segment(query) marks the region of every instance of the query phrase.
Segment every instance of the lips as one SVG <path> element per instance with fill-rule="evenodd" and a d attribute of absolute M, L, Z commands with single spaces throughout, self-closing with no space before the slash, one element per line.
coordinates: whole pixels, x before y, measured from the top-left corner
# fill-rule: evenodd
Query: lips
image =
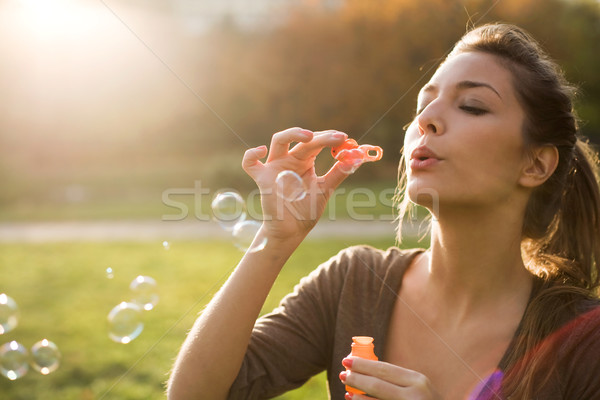
<path fill-rule="evenodd" d="M 423 145 L 416 148 L 411 152 L 409 165 L 412 170 L 419 170 L 427 168 L 432 166 L 436 164 L 441 160 L 434 151 L 427 147 Z"/>

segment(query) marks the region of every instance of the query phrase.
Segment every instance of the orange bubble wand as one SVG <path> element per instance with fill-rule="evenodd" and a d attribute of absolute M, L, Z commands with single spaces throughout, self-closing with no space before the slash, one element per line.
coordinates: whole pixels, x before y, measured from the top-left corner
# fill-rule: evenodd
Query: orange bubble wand
<path fill-rule="evenodd" d="M 342 170 L 348 173 L 352 173 L 364 162 L 372 162 L 380 160 L 383 155 L 382 147 L 365 144 L 366 145 L 360 145 L 353 139 L 348 138 L 339 146 L 333 147 L 331 150 L 332 157 L 342 163 Z"/>

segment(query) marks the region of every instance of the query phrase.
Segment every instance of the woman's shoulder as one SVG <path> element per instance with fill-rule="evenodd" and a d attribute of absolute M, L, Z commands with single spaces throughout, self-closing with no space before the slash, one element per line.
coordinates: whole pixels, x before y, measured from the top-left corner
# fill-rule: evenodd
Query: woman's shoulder
<path fill-rule="evenodd" d="M 370 245 L 356 245 L 344 249 L 331 259 L 337 268 L 342 268 L 353 269 L 353 268 L 377 270 L 381 269 L 386 270 L 392 268 L 404 268 L 409 265 L 415 256 L 425 251 L 419 248 L 411 249 L 401 249 L 395 246 L 384 249 L 376 248 Z"/>
<path fill-rule="evenodd" d="M 311 274 L 313 278 L 318 276 L 339 281 L 354 280 L 358 280 L 367 284 L 371 280 L 381 281 L 389 279 L 395 280 L 400 279 L 406 269 L 417 255 L 423 252 L 423 249 L 401 249 L 397 247 L 392 247 L 385 249 L 380 249 L 367 245 L 357 245 L 343 249 L 320 266 Z"/>

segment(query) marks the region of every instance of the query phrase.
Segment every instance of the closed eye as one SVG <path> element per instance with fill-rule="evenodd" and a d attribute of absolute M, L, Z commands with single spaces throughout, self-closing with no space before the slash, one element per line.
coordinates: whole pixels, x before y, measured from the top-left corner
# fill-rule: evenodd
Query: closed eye
<path fill-rule="evenodd" d="M 466 106 L 460 106 L 459 108 L 464 111 L 470 114 L 477 115 L 482 115 L 488 113 L 488 111 L 484 109 L 476 107 L 468 106 L 464 105 Z"/>

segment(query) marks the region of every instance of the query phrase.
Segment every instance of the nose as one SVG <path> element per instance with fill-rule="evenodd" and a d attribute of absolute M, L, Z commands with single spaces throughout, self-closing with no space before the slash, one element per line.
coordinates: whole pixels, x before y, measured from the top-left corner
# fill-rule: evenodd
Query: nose
<path fill-rule="evenodd" d="M 417 123 L 418 131 L 420 135 L 431 134 L 442 134 L 444 127 L 443 121 L 439 107 L 439 106 L 435 100 L 425 107 L 417 117 Z"/>

